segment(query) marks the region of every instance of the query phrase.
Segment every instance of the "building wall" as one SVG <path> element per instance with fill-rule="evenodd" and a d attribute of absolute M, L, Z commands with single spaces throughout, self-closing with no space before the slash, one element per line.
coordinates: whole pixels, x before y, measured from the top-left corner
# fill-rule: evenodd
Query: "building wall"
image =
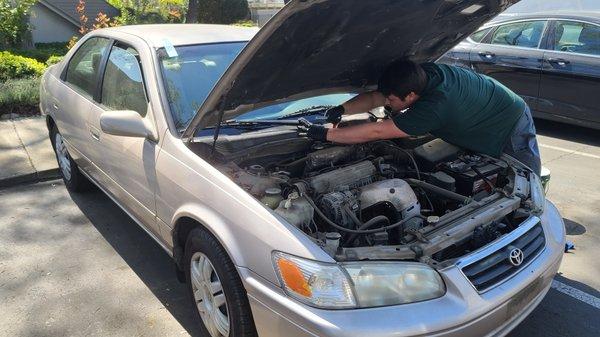
<path fill-rule="evenodd" d="M 44 6 L 36 3 L 31 7 L 30 23 L 32 26 L 32 38 L 34 43 L 43 42 L 64 42 L 69 40 L 73 36 L 78 34 L 78 28 L 73 24 Z"/>

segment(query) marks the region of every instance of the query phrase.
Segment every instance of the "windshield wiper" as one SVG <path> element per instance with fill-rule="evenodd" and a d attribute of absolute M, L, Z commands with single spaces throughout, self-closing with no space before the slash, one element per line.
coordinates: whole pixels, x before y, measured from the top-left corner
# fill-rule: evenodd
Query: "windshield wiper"
<path fill-rule="evenodd" d="M 249 128 L 253 128 L 262 126 L 283 125 L 289 125 L 294 126 L 298 125 L 298 120 L 277 120 L 279 119 L 271 120 L 265 120 L 258 119 L 256 120 L 231 120 L 225 121 L 221 123 L 221 127 L 234 127 Z"/>
<path fill-rule="evenodd" d="M 300 117 L 312 115 L 322 112 L 324 112 L 328 109 L 334 107 L 333 105 L 320 105 L 316 106 L 313 106 L 292 112 L 288 114 L 281 116 L 280 116 L 276 119 L 283 119 L 293 117 Z"/>

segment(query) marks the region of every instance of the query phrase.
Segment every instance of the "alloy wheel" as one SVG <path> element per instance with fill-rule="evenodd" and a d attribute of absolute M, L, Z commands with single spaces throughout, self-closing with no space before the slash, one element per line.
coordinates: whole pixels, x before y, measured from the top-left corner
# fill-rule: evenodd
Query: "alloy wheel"
<path fill-rule="evenodd" d="M 56 133 L 55 138 L 55 148 L 57 156 L 58 162 L 60 168 L 64 178 L 67 180 L 71 180 L 71 166 L 70 157 L 68 153 L 62 137 L 60 133 Z"/>
<path fill-rule="evenodd" d="M 225 337 L 229 336 L 230 324 L 229 314 L 227 306 L 225 294 L 223 291 L 222 284 L 211 262 L 206 255 L 200 252 L 196 252 L 191 258 L 190 273 L 190 277 L 196 306 L 206 328 L 212 337 Z"/>

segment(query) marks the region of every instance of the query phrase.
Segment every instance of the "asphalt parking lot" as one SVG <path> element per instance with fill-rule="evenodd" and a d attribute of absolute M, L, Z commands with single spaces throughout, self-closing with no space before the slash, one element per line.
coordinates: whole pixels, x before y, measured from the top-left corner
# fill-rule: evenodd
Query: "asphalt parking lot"
<path fill-rule="evenodd" d="M 98 191 L 80 195 L 68 193 L 60 180 L 0 190 L 0 315 L 0 336 L 166 336 L 199 335 L 192 308 L 183 285 L 177 282 L 169 256 L 107 197 Z M 537 121 L 542 162 L 553 172 L 549 197 L 558 207 L 566 221 L 568 237 L 577 248 L 565 256 L 555 283 L 542 304 L 509 336 L 599 336 L 600 325 L 600 217 L 600 132 L 551 122 Z"/>

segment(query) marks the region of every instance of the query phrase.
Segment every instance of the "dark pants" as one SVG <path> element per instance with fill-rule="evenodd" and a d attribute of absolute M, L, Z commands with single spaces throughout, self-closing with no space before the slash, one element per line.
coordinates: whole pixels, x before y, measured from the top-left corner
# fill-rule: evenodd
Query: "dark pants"
<path fill-rule="evenodd" d="M 503 152 L 516 159 L 530 168 L 540 177 L 541 171 L 541 160 L 536 135 L 536 131 L 530 109 L 527 105 L 524 112 L 517 122 L 504 148 Z"/>

